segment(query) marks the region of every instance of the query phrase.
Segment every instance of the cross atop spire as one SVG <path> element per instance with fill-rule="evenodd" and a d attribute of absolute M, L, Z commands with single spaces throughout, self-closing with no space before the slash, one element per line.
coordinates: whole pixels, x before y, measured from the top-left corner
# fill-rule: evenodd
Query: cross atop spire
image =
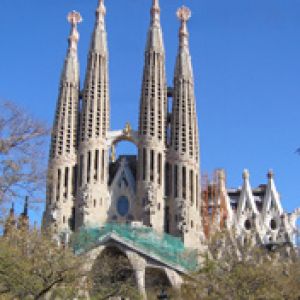
<path fill-rule="evenodd" d="M 151 24 L 156 26 L 160 26 L 160 11 L 159 0 L 153 0 L 153 2 L 151 10 Z"/>
<path fill-rule="evenodd" d="M 75 12 L 77 11 L 73 11 L 69 13 L 67 17 L 68 22 L 71 24 L 71 30 L 69 38 L 69 49 L 75 51 L 77 51 L 77 47 L 79 38 L 79 34 L 77 30 L 77 24 L 82 22 L 82 18 L 80 14 L 81 13 Z"/>
<path fill-rule="evenodd" d="M 179 33 L 180 43 L 180 47 L 188 46 L 188 37 L 189 35 L 187 27 L 187 23 L 188 21 L 191 17 L 191 10 L 188 8 L 184 6 L 183 6 L 177 10 L 177 16 L 180 21 L 181 21 L 181 25 Z"/>

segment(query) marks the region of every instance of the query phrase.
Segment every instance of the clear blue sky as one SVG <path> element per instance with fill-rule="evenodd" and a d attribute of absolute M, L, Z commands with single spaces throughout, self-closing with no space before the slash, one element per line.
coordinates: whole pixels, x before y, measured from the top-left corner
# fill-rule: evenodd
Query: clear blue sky
<path fill-rule="evenodd" d="M 236 187 L 242 184 L 241 175 L 244 168 L 249 168 L 253 187 L 266 182 L 266 174 L 269 168 L 274 169 L 277 188 L 281 194 L 284 207 L 290 211 L 300 205 L 300 157 L 294 153 L 300 145 L 300 4 L 300 0 L 161 0 L 162 24 L 166 49 L 168 82 L 171 86 L 177 46 L 178 21 L 175 16 L 176 9 L 183 4 L 190 7 L 193 15 L 189 25 L 192 56 L 195 76 L 197 105 L 199 120 L 201 152 L 201 171 L 210 173 L 216 168 L 226 168 L 229 187 Z M 81 37 L 79 47 L 82 79 L 83 80 L 90 37 L 94 24 L 94 14 L 97 0 L 0 0 L 0 98 L 12 100 L 25 107 L 30 112 L 51 125 L 57 98 L 59 78 L 66 51 L 69 26 L 66 20 L 67 13 L 74 9 L 82 14 L 84 21 L 79 27 Z M 113 129 L 123 128 L 126 121 L 130 121 L 135 129 L 137 124 L 145 42 L 149 21 L 149 10 L 152 0 L 107 0 L 107 27 L 109 40 L 112 125 Z"/>

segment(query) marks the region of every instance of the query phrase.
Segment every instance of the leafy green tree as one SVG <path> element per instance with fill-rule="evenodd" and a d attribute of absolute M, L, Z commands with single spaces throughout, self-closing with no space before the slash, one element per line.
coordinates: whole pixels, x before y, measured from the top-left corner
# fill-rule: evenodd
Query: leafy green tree
<path fill-rule="evenodd" d="M 300 299 L 300 264 L 299 259 L 292 250 L 290 256 L 284 256 L 290 245 L 286 245 L 271 252 L 263 248 L 258 247 L 251 243 L 251 237 L 247 242 L 242 244 L 238 243 L 233 233 L 224 232 L 216 234 L 207 245 L 209 251 L 206 255 L 199 271 L 186 279 L 182 289 L 182 295 L 183 299 L 229 299 L 247 300 L 252 299 Z"/>
<path fill-rule="evenodd" d="M 3 299 L 43 299 L 47 295 L 60 295 L 64 299 L 73 299 L 79 293 L 82 288 L 82 283 L 85 276 L 83 258 L 74 255 L 70 249 L 60 247 L 51 239 L 35 230 L 30 231 L 16 229 L 7 236 L 0 238 L 0 294 Z"/>

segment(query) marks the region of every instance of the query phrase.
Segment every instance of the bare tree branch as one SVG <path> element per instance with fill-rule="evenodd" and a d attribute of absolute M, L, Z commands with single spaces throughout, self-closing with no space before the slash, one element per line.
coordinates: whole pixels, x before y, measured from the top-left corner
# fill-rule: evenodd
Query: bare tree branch
<path fill-rule="evenodd" d="M 46 167 L 45 160 L 45 147 L 46 141 L 49 131 L 43 123 L 33 118 L 23 110 L 11 102 L 2 102 L 0 104 L 0 205 L 7 201 L 21 197 L 25 194 L 35 195 L 37 191 L 42 191 L 45 185 L 45 171 Z"/>

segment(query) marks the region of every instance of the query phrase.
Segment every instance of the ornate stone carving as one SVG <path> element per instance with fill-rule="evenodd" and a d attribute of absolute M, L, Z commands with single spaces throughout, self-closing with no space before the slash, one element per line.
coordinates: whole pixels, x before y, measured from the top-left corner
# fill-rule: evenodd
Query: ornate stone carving
<path fill-rule="evenodd" d="M 180 231 L 184 232 L 188 232 L 188 210 L 189 208 L 186 200 L 182 199 L 177 199 L 176 204 L 177 204 L 177 208 L 179 221 L 177 225 L 177 227 Z"/>
<path fill-rule="evenodd" d="M 92 200 L 90 194 L 90 192 L 87 186 L 83 188 L 85 189 L 80 190 L 82 191 L 81 192 L 79 199 L 80 199 L 78 205 L 79 211 L 84 215 L 89 215 L 90 213 L 89 211 L 92 206 Z"/>
<path fill-rule="evenodd" d="M 67 19 L 71 25 L 76 26 L 77 24 L 82 22 L 82 18 L 80 14 L 80 13 L 77 12 L 73 10 L 73 11 L 68 14 Z"/>
<path fill-rule="evenodd" d="M 132 129 L 130 124 L 131 123 L 127 122 L 123 130 L 124 135 L 129 136 L 131 136 Z"/>
<path fill-rule="evenodd" d="M 156 194 L 156 190 L 153 185 L 154 184 L 149 184 L 147 188 L 146 194 L 144 198 L 144 204 L 145 202 L 144 209 L 144 210 L 146 213 L 153 214 L 155 213 L 157 203 Z"/>

